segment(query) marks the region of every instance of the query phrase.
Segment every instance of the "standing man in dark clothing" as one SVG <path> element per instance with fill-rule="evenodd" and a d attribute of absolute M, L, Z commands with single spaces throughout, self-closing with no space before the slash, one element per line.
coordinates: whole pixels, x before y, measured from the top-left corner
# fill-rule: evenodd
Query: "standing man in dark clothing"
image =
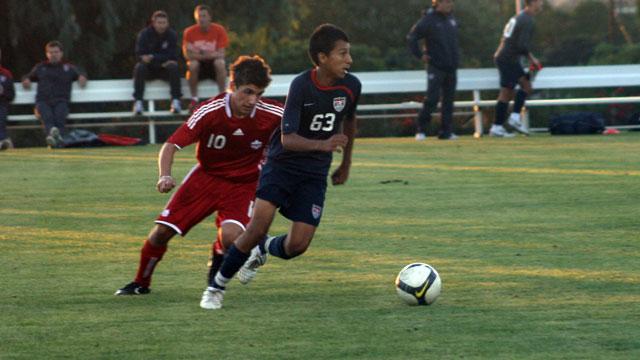
<path fill-rule="evenodd" d="M 177 42 L 177 32 L 169 27 L 169 19 L 167 13 L 161 10 L 154 12 L 151 18 L 151 25 L 140 31 L 137 37 L 135 50 L 136 56 L 139 60 L 134 69 L 134 113 L 140 115 L 143 111 L 143 98 L 145 87 L 145 80 L 149 78 L 168 78 L 170 85 L 172 101 L 171 106 L 171 112 L 176 113 L 180 113 L 181 109 L 180 99 L 182 96 L 181 92 L 180 77 L 177 60 L 177 53 L 178 49 Z"/>
<path fill-rule="evenodd" d="M 0 146 L 0 150 L 5 150 L 13 147 L 13 144 L 6 131 L 6 125 L 7 121 L 9 104 L 15 98 L 15 92 L 12 73 L 8 70 L 0 65 Z M 1 48 L 0 50 L 0 63 L 1 65 Z"/>
<path fill-rule="evenodd" d="M 426 138 L 426 127 L 431 119 L 431 114 L 437 107 L 438 102 L 442 96 L 441 129 L 438 139 L 452 140 L 457 138 L 452 129 L 453 104 L 455 95 L 457 80 L 456 74 L 459 63 L 458 24 L 452 14 L 454 6 L 454 0 L 432 0 L 432 7 L 425 11 L 424 15 L 413 27 L 407 36 L 409 47 L 414 56 L 420 59 L 427 65 L 428 81 L 427 96 L 417 121 L 416 140 L 421 141 Z M 425 47 L 425 52 L 420 47 L 419 41 L 424 39 Z"/>
<path fill-rule="evenodd" d="M 508 121 L 509 125 L 519 132 L 528 135 L 528 129 L 523 125 L 520 114 L 527 97 L 532 91 L 531 81 L 525 72 L 521 63 L 523 57 L 527 57 L 532 67 L 536 69 L 541 69 L 541 62 L 530 52 L 530 45 L 534 30 L 534 21 L 533 17 L 542 11 L 543 0 L 525 0 L 525 7 L 522 12 L 509 20 L 504 29 L 501 42 L 494 56 L 495 62 L 500 74 L 500 84 L 501 88 L 496 106 L 496 116 L 495 121 L 490 130 L 490 136 L 501 137 L 512 137 L 516 135 L 508 132 L 503 126 L 507 117 L 509 102 L 515 97 L 514 106 Z M 516 85 L 520 86 L 516 93 L 515 89 Z"/>
<path fill-rule="evenodd" d="M 87 78 L 71 63 L 63 62 L 63 47 L 59 41 L 51 41 L 45 45 L 46 56 L 48 60 L 37 64 L 23 79 L 22 84 L 25 90 L 30 90 L 32 81 L 38 82 L 35 111 L 44 124 L 47 144 L 52 147 L 58 147 L 63 145 L 62 137 L 69 109 L 68 104 L 71 97 L 72 83 L 77 80 L 81 89 L 86 86 Z"/>

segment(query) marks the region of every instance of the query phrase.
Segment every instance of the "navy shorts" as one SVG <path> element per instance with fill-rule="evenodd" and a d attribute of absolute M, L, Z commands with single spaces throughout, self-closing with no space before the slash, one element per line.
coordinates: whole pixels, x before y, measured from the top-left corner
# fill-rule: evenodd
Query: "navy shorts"
<path fill-rule="evenodd" d="M 280 213 L 288 219 L 295 222 L 301 222 L 318 227 L 322 214 L 327 185 L 326 177 L 309 176 L 267 164 L 262 170 L 256 195 L 256 197 L 273 203 L 280 208 Z"/>
<path fill-rule="evenodd" d="M 519 79 L 526 76 L 526 74 L 520 63 L 516 62 L 505 62 L 496 60 L 495 63 L 499 71 L 500 77 L 500 86 L 505 88 L 514 89 L 518 83 Z"/>

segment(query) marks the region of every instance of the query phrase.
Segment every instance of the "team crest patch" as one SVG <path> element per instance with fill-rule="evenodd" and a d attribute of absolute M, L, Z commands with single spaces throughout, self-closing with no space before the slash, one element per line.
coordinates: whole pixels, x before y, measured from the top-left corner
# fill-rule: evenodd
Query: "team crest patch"
<path fill-rule="evenodd" d="M 334 109 L 338 112 L 340 112 L 345 108 L 346 104 L 346 97 L 337 97 L 333 99 L 333 105 Z"/>
<path fill-rule="evenodd" d="M 261 148 L 263 143 L 259 140 L 254 140 L 250 145 L 252 149 L 257 150 Z"/>
<path fill-rule="evenodd" d="M 164 209 L 161 214 L 162 217 L 168 217 L 170 214 L 170 210 L 168 209 Z"/>
<path fill-rule="evenodd" d="M 313 204 L 311 209 L 312 215 L 314 219 L 319 219 L 322 213 L 322 207 L 321 207 L 317 205 Z"/>

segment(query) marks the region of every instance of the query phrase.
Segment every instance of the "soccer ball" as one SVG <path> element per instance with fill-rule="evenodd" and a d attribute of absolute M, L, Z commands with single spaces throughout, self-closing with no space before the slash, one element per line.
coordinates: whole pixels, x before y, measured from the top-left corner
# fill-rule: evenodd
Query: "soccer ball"
<path fill-rule="evenodd" d="M 429 265 L 424 263 L 413 263 L 404 267 L 399 273 L 395 282 L 397 293 L 401 299 L 410 305 L 429 305 L 435 302 L 441 291 L 441 279 L 436 269 Z"/>

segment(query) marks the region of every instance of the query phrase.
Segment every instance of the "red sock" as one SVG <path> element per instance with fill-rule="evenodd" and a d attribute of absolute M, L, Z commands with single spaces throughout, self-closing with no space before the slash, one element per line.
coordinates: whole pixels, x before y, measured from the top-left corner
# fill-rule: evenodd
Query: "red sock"
<path fill-rule="evenodd" d="M 162 258 L 167 249 L 167 246 L 156 246 L 152 244 L 147 240 L 146 240 L 141 250 L 141 253 L 139 267 L 134 281 L 144 287 L 149 287 L 153 272 L 157 264 Z"/>

